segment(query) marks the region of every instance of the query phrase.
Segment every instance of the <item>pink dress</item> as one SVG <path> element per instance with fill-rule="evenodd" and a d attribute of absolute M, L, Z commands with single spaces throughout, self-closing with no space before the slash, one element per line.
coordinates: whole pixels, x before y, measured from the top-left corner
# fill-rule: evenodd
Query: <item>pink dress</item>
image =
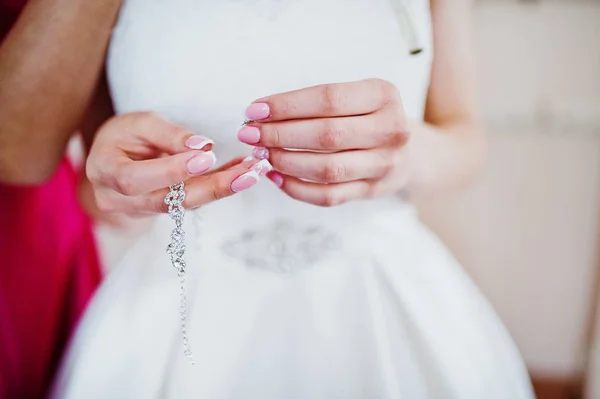
<path fill-rule="evenodd" d="M 23 187 L 0 184 L 0 399 L 29 399 L 45 397 L 49 388 L 69 337 L 101 277 L 91 223 L 77 201 L 77 175 L 69 161 L 64 159 L 52 179 L 40 186 Z M 19 8 L 14 0 L 0 0 L 0 39 L 5 34 L 11 21 L 8 16 L 17 17 Z"/>

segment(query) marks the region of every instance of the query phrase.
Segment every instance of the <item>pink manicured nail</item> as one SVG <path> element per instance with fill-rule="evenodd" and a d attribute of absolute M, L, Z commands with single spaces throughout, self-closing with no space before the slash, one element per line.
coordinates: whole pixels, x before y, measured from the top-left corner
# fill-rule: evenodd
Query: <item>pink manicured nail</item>
<path fill-rule="evenodd" d="M 251 121 L 255 121 L 265 119 L 269 117 L 271 113 L 270 110 L 269 105 L 265 103 L 254 103 L 246 108 L 245 114 L 246 118 Z"/>
<path fill-rule="evenodd" d="M 194 135 L 187 139 L 185 143 L 185 146 L 191 149 L 201 149 L 210 144 L 210 145 L 215 144 L 213 140 L 203 136 L 199 135 Z"/>
<path fill-rule="evenodd" d="M 260 179 L 256 171 L 250 171 L 243 174 L 237 178 L 233 181 L 230 187 L 233 192 L 240 192 L 248 189 L 256 184 Z"/>
<path fill-rule="evenodd" d="M 265 159 L 263 159 L 255 164 L 249 169 L 256 172 L 259 176 L 263 176 L 267 174 L 269 172 L 273 170 L 273 168 L 269 161 Z"/>
<path fill-rule="evenodd" d="M 239 140 L 245 143 L 250 144 L 254 144 L 259 142 L 260 138 L 260 131 L 258 128 L 251 126 L 244 126 L 240 128 L 237 134 Z"/>
<path fill-rule="evenodd" d="M 267 173 L 267 177 L 278 187 L 282 187 L 283 183 L 283 176 L 279 173 L 274 171 Z"/>
<path fill-rule="evenodd" d="M 206 171 L 212 167 L 216 162 L 216 157 L 212 150 L 195 156 L 187 162 L 187 169 L 189 174 L 193 175 L 197 175 L 202 173 Z"/>
<path fill-rule="evenodd" d="M 269 154 L 269 149 L 265 147 L 255 147 L 252 152 L 254 158 L 259 159 L 269 159 L 270 153 Z"/>

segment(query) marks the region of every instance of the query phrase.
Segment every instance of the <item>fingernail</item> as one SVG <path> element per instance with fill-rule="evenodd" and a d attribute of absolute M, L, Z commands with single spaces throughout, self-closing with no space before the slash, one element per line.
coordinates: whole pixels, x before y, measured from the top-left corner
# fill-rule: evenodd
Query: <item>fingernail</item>
<path fill-rule="evenodd" d="M 259 176 L 263 176 L 267 174 L 269 172 L 273 170 L 273 168 L 269 161 L 264 159 L 251 166 L 250 170 L 256 171 Z"/>
<path fill-rule="evenodd" d="M 256 171 L 250 171 L 243 174 L 237 178 L 233 181 L 230 187 L 233 192 L 240 192 L 248 189 L 256 184 L 260 179 Z"/>
<path fill-rule="evenodd" d="M 247 107 L 245 113 L 246 119 L 253 121 L 265 119 L 269 117 L 271 113 L 270 114 L 270 109 L 268 104 L 264 103 L 254 103 Z"/>
<path fill-rule="evenodd" d="M 270 153 L 269 154 L 269 149 L 265 147 L 254 147 L 252 153 L 255 159 L 269 159 Z"/>
<path fill-rule="evenodd" d="M 185 146 L 191 149 L 201 149 L 210 144 L 214 144 L 213 140 L 203 136 L 199 135 L 195 135 L 188 138 L 185 143 Z"/>
<path fill-rule="evenodd" d="M 246 156 L 248 157 L 244 158 L 242 162 L 246 162 L 251 161 L 255 159 L 253 156 Z"/>
<path fill-rule="evenodd" d="M 283 183 L 283 176 L 279 173 L 274 171 L 267 173 L 267 177 L 278 187 L 282 187 Z"/>
<path fill-rule="evenodd" d="M 211 151 L 209 151 L 195 156 L 188 161 L 187 166 L 188 173 L 192 175 L 197 175 L 202 173 L 206 171 L 212 167 L 216 162 L 216 155 Z"/>
<path fill-rule="evenodd" d="M 259 142 L 260 138 L 260 131 L 258 128 L 251 126 L 244 126 L 240 128 L 237 134 L 239 140 L 245 143 L 250 144 L 254 144 Z"/>

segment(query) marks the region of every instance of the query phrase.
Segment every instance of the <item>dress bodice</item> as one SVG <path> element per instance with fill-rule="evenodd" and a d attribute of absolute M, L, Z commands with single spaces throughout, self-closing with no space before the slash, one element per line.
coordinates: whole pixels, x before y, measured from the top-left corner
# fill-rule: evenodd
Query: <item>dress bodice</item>
<path fill-rule="evenodd" d="M 388 79 L 400 89 L 408 117 L 421 118 L 428 83 L 431 48 L 416 56 L 409 55 L 389 0 L 170 0 L 127 0 L 112 38 L 108 63 L 111 91 L 118 113 L 154 109 L 172 120 L 217 140 L 216 152 L 222 162 L 230 155 L 247 152 L 247 148 L 237 142 L 236 131 L 243 120 L 243 111 L 250 102 L 258 97 L 317 84 L 348 81 L 372 77 Z M 426 43 L 430 43 L 428 4 L 427 0 L 413 0 L 418 26 Z"/>
<path fill-rule="evenodd" d="M 108 60 L 109 82 L 115 106 L 118 113 L 146 110 L 158 111 L 172 121 L 214 139 L 218 162 L 225 162 L 237 155 L 250 155 L 251 148 L 237 141 L 236 133 L 243 120 L 243 111 L 250 102 L 262 96 L 318 84 L 349 81 L 375 77 L 391 81 L 399 88 L 408 117 L 414 119 L 422 118 L 429 77 L 432 51 L 428 0 L 411 0 L 416 25 L 426 50 L 415 56 L 410 55 L 392 6 L 392 0 L 198 0 L 126 0 L 112 38 Z M 315 208 L 287 198 L 269 182 L 261 182 L 260 186 L 234 197 L 237 204 L 253 206 L 257 214 L 261 209 L 273 213 L 271 207 L 255 207 L 260 203 L 277 201 L 278 213 L 322 216 Z M 212 207 L 230 212 L 231 206 L 222 204 Z M 373 210 L 380 206 L 369 205 Z"/>

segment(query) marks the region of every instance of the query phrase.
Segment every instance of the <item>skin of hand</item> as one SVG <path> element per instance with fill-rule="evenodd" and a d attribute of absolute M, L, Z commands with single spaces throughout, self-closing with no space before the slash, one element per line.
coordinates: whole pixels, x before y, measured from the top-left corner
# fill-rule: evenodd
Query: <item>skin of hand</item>
<path fill-rule="evenodd" d="M 357 82 L 321 85 L 271 96 L 254 102 L 246 111 L 247 118 L 253 121 L 240 129 L 237 137 L 245 143 L 259 146 L 254 152 L 266 157 L 268 148 L 268 158 L 278 172 L 268 176 L 293 198 L 313 204 L 327 206 L 337 205 L 351 200 L 388 194 L 402 189 L 409 178 L 409 155 L 405 145 L 409 138 L 399 93 L 391 83 L 376 78 Z"/>
<path fill-rule="evenodd" d="M 483 133 L 477 117 L 474 78 L 474 64 L 470 41 L 470 0 L 431 0 L 434 43 L 434 60 L 424 122 L 408 121 L 404 114 L 400 92 L 392 83 L 379 79 L 367 79 L 361 81 L 320 85 L 257 99 L 246 109 L 246 116 L 251 122 L 239 130 L 238 137 L 242 142 L 252 145 L 256 156 L 270 161 L 276 170 L 267 175 L 292 198 L 320 206 L 335 206 L 354 200 L 400 193 L 408 197 L 423 195 L 454 187 L 470 179 L 482 163 L 484 151 Z"/>
<path fill-rule="evenodd" d="M 221 199 L 250 188 L 259 181 L 260 177 L 272 169 L 268 162 L 251 159 L 236 158 L 215 170 L 209 171 L 217 161 L 212 150 L 213 141 L 168 121 L 156 113 L 150 112 L 139 112 L 114 116 L 100 127 L 91 148 L 86 165 L 86 172 L 91 184 L 97 206 L 103 212 L 148 213 L 167 212 L 167 206 L 164 202 L 169 186 L 185 180 L 186 197 L 183 206 L 187 209 L 195 208 L 213 201 Z"/>
<path fill-rule="evenodd" d="M 431 0 L 434 41 L 434 62 L 423 122 L 408 121 L 404 115 L 400 92 L 391 83 L 378 79 L 322 85 L 270 96 L 256 100 L 248 109 L 246 115 L 252 122 L 242 128 L 238 134 L 239 139 L 256 147 L 254 152 L 258 158 L 268 158 L 275 168 L 268 176 L 290 196 L 299 200 L 322 206 L 338 205 L 352 200 L 399 193 L 409 196 L 416 196 L 456 186 L 470 178 L 482 163 L 484 142 L 476 111 L 473 56 L 470 41 L 470 1 Z M 161 211 L 164 205 L 146 200 L 145 206 L 114 207 L 115 198 L 100 206 L 106 210 L 130 209 Z M 127 191 L 113 181 L 113 190 L 122 194 Z M 93 185 L 99 187 L 98 180 Z"/>

